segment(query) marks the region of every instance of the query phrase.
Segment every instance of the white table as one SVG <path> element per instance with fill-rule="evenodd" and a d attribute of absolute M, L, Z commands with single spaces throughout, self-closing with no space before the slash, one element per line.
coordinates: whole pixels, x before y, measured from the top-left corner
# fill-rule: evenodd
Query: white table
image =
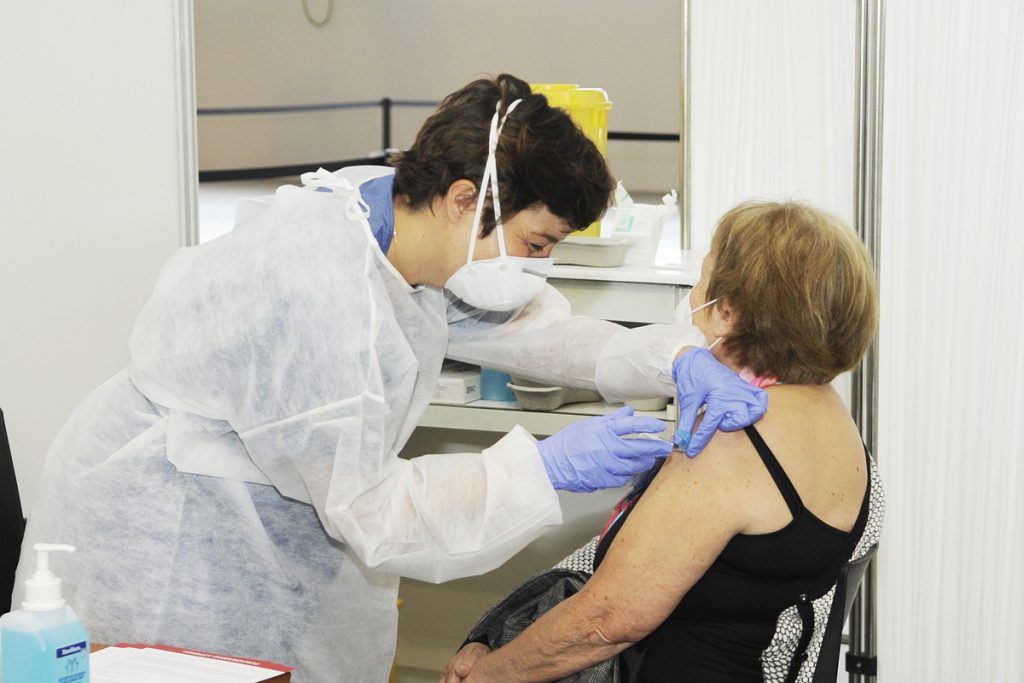
<path fill-rule="evenodd" d="M 554 265 L 547 281 L 569 299 L 574 314 L 627 323 L 672 323 L 677 305 L 700 277 L 700 258 L 689 251 L 660 251 L 654 264 L 646 265 L 627 264 L 614 268 L 600 268 L 580 266 Z"/>

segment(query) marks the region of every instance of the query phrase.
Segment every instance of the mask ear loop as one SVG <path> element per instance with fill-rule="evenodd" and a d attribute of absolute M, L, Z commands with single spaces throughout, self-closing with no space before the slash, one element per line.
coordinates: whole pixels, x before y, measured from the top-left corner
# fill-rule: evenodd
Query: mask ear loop
<path fill-rule="evenodd" d="M 500 102 L 496 106 L 496 111 L 492 118 L 490 129 L 488 158 L 485 164 L 484 174 L 478 192 L 478 198 L 473 221 L 471 239 L 469 243 L 466 264 L 472 263 L 476 243 L 479 237 L 483 205 L 485 201 L 488 182 L 490 177 L 492 149 L 496 148 L 496 136 L 499 112 Z"/>
<path fill-rule="evenodd" d="M 715 298 L 691 310 L 691 315 L 702 310 L 711 306 L 717 302 L 719 298 Z M 723 339 L 723 337 L 717 337 L 707 348 L 708 351 L 713 350 Z"/>
<path fill-rule="evenodd" d="M 512 112 L 522 100 L 518 98 L 508 106 L 494 137 L 489 153 L 488 161 L 491 171 L 490 175 L 492 190 L 492 199 L 497 231 L 500 256 L 507 256 L 500 205 L 497 167 L 496 162 L 496 153 L 497 143 L 505 123 Z"/>
<path fill-rule="evenodd" d="M 691 310 L 691 315 L 704 309 L 716 303 L 718 300 L 717 298 L 706 302 L 698 307 Z"/>
<path fill-rule="evenodd" d="M 498 187 L 496 163 L 496 149 L 500 133 L 508 116 L 522 100 L 520 99 L 512 102 L 507 109 L 504 116 L 499 119 L 501 102 L 496 102 L 495 113 L 492 118 L 489 136 L 488 155 L 483 176 L 478 193 L 478 199 L 472 229 L 472 238 L 469 245 L 466 264 L 472 263 L 476 243 L 478 239 L 482 222 L 482 212 L 487 192 L 488 185 L 490 185 L 499 240 L 499 249 L 501 257 L 507 255 L 504 238 L 503 227 L 500 218 L 501 213 Z"/>

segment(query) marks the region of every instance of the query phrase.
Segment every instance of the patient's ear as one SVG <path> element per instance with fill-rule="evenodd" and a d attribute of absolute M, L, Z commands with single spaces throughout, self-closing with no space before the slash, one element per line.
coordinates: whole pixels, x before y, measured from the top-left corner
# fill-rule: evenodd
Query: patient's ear
<path fill-rule="evenodd" d="M 711 333 L 716 337 L 723 337 L 731 335 L 737 316 L 735 311 L 731 307 L 728 301 L 724 299 L 720 299 L 711 307 L 710 318 L 710 323 Z"/>

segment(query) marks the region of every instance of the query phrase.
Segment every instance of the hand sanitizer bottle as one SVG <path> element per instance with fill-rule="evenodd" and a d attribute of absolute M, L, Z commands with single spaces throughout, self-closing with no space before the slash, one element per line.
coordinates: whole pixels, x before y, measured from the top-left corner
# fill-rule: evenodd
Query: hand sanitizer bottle
<path fill-rule="evenodd" d="M 49 570 L 49 553 L 55 551 L 74 552 L 74 546 L 38 543 L 32 546 L 37 555 L 36 573 L 26 583 L 25 598 L 20 609 L 0 617 L 0 649 L 2 681 L 6 683 L 89 683 L 89 640 L 86 632 L 73 611 L 62 598 L 61 581 Z"/>

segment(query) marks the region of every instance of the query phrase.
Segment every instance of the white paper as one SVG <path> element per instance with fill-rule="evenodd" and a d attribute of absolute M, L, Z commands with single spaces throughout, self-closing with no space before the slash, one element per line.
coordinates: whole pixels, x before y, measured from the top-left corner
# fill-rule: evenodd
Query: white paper
<path fill-rule="evenodd" d="M 281 671 L 239 663 L 150 648 L 109 647 L 92 654 L 90 658 L 90 679 L 92 683 L 255 683 L 281 675 Z"/>

